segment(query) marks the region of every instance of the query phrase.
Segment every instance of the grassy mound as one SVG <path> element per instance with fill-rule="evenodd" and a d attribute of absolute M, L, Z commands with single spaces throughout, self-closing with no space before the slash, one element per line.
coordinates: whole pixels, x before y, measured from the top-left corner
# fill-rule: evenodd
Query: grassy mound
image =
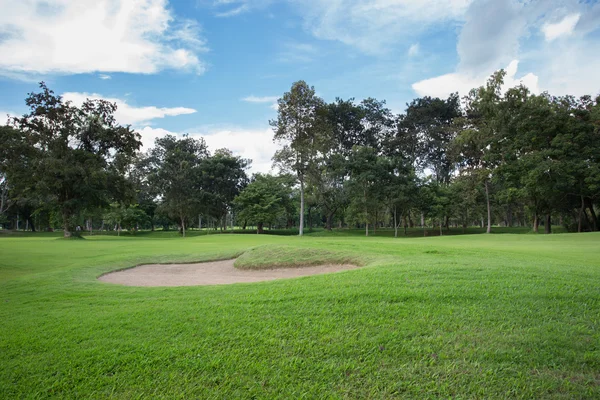
<path fill-rule="evenodd" d="M 281 245 L 268 245 L 254 248 L 241 255 L 235 262 L 235 267 L 239 269 L 269 269 L 287 267 L 299 267 L 332 264 L 340 265 L 343 264 L 350 264 L 362 266 L 369 261 L 365 258 L 345 251 L 332 251 L 319 248 L 306 248 Z"/>

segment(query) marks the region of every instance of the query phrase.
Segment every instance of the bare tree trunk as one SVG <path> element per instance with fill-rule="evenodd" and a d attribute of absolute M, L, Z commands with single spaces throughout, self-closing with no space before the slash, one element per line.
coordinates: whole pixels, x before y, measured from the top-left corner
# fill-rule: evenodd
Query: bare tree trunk
<path fill-rule="evenodd" d="M 259 222 L 257 225 L 257 234 L 262 234 L 264 231 L 264 226 L 263 222 Z"/>
<path fill-rule="evenodd" d="M 332 231 L 332 224 L 333 212 L 329 213 L 328 213 L 326 217 L 326 230 Z"/>
<path fill-rule="evenodd" d="M 598 222 L 596 214 L 594 210 L 593 204 L 590 198 L 586 198 L 586 201 L 585 201 L 590 212 L 592 223 L 592 231 L 598 231 Z"/>
<path fill-rule="evenodd" d="M 551 214 L 547 214 L 546 216 L 545 225 L 545 232 L 546 234 L 550 234 L 552 233 L 551 224 Z"/>
<path fill-rule="evenodd" d="M 394 237 L 396 238 L 398 237 L 398 233 L 397 216 L 397 209 L 395 205 L 394 207 L 393 215 L 394 219 Z"/>
<path fill-rule="evenodd" d="M 538 233 L 539 220 L 538 217 L 537 210 L 534 214 L 534 218 L 533 231 L 534 233 Z"/>
<path fill-rule="evenodd" d="M 299 175 L 300 181 L 300 195 L 301 199 L 300 216 L 299 232 L 299 236 L 303 236 L 304 226 L 304 206 L 305 208 L 304 199 L 304 178 L 301 174 Z"/>
<path fill-rule="evenodd" d="M 182 235 L 185 239 L 185 219 L 184 217 L 180 217 L 181 219 Z"/>
<path fill-rule="evenodd" d="M 70 224 L 70 216 L 68 212 L 63 211 L 63 228 L 64 232 L 63 236 L 64 238 L 68 238 L 72 236 L 72 234 Z M 17 228 L 18 226 L 18 221 L 17 223 Z"/>
<path fill-rule="evenodd" d="M 489 193 L 489 187 L 487 179 L 486 178 L 485 185 L 485 189 L 487 208 L 487 217 L 488 215 L 487 228 L 486 233 L 491 233 L 491 209 Z"/>
<path fill-rule="evenodd" d="M 585 207 L 584 198 L 585 197 L 581 196 L 581 207 L 579 211 L 578 226 L 578 232 L 581 233 L 582 231 L 583 214 L 584 212 Z"/>
<path fill-rule="evenodd" d="M 366 231 L 366 236 L 369 236 L 369 226 L 368 213 L 368 209 L 366 199 L 366 190 L 364 190 L 363 195 L 364 195 L 365 207 L 365 221 L 366 219 L 365 227 Z"/>
<path fill-rule="evenodd" d="M 378 218 L 378 211 L 376 208 L 375 215 L 374 227 L 373 230 L 375 234 L 377 230 Z"/>

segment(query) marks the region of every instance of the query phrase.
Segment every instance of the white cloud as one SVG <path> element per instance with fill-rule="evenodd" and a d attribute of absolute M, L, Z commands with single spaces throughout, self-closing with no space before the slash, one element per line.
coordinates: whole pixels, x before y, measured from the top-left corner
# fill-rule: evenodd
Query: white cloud
<path fill-rule="evenodd" d="M 556 39 L 561 36 L 568 36 L 572 34 L 580 18 L 581 14 L 577 13 L 565 17 L 560 21 L 556 23 L 545 23 L 542 27 L 542 32 L 544 33 L 546 41 L 552 41 Z"/>
<path fill-rule="evenodd" d="M 279 62 L 294 63 L 305 63 L 312 62 L 318 54 L 317 48 L 311 44 L 288 41 L 283 44 L 283 50 L 279 53 L 278 58 Z"/>
<path fill-rule="evenodd" d="M 413 90 L 420 96 L 427 96 L 444 98 L 449 96 L 452 92 L 458 92 L 461 96 L 467 94 L 471 89 L 479 87 L 485 84 L 488 78 L 494 71 L 482 71 L 482 73 L 475 75 L 471 75 L 467 73 L 451 73 L 417 82 L 412 85 Z M 514 59 L 505 69 L 506 73 L 503 90 L 522 84 L 528 87 L 534 93 L 539 93 L 538 78 L 535 74 L 529 73 L 519 78 L 516 77 L 519 61 Z"/>
<path fill-rule="evenodd" d="M 88 98 L 93 100 L 98 99 L 106 100 L 117 104 L 117 110 L 115 113 L 116 120 L 121 124 L 128 124 L 138 126 L 147 124 L 152 120 L 169 116 L 175 116 L 195 113 L 197 111 L 191 108 L 179 107 L 170 108 L 150 106 L 138 107 L 129 105 L 126 100 L 115 98 L 108 98 L 98 94 L 94 94 L 71 92 L 67 92 L 62 95 L 63 99 L 72 102 L 76 105 L 81 105 Z"/>
<path fill-rule="evenodd" d="M 270 103 L 275 102 L 278 100 L 278 96 L 261 96 L 263 97 L 251 95 L 241 99 L 243 101 L 253 103 Z"/>
<path fill-rule="evenodd" d="M 228 148 L 236 155 L 252 160 L 250 171 L 252 173 L 260 172 L 265 173 L 270 172 L 272 163 L 271 158 L 279 146 L 273 142 L 273 133 L 271 129 L 254 129 L 235 128 L 231 129 L 201 129 L 195 132 L 193 131 L 189 132 L 190 137 L 197 138 L 203 137 L 212 152 L 221 148 Z M 169 134 L 176 135 L 180 134 L 163 129 L 149 127 L 145 127 L 138 131 L 142 137 L 143 149 L 148 149 L 153 147 L 155 139 Z"/>
<path fill-rule="evenodd" d="M 193 21 L 177 21 L 169 8 L 166 0 L 23 0 L 0 0 L 0 55 L 0 71 L 3 75 L 59 73 L 63 74 L 103 72 L 154 73 L 164 69 L 190 69 L 202 74 L 204 67 L 197 54 L 205 49 L 205 42 L 199 35 L 199 26 Z"/>
<path fill-rule="evenodd" d="M 109 75 L 105 74 L 101 74 L 100 73 L 99 78 L 103 80 L 109 80 L 113 78 Z"/>
<path fill-rule="evenodd" d="M 243 13 L 249 10 L 249 8 L 247 4 L 243 4 L 239 6 L 224 12 L 221 12 L 214 14 L 218 17 L 230 17 L 238 15 Z"/>
<path fill-rule="evenodd" d="M 413 57 L 418 55 L 420 51 L 420 47 L 419 43 L 415 43 L 411 45 L 407 53 L 409 57 Z"/>
<path fill-rule="evenodd" d="M 0 110 L 0 126 L 2 126 L 6 124 L 10 118 L 17 116 L 17 114 L 10 111 Z"/>
<path fill-rule="evenodd" d="M 600 76 L 597 72 L 600 68 L 600 43 L 593 34 L 600 25 L 600 4 L 594 5 L 576 0 L 547 0 L 543 2 L 526 2 L 514 0 L 480 0 L 472 4 L 465 16 L 466 21 L 460 32 L 457 47 L 459 62 L 452 72 L 416 82 L 411 87 L 420 95 L 445 96 L 455 90 L 464 95 L 471 88 L 482 85 L 492 72 L 502 67 L 506 69 L 505 87 L 517 85 L 521 82 L 534 92 L 547 91 L 554 95 L 571 94 L 577 96 L 588 94 L 595 95 L 600 89 Z M 517 78 L 517 60 L 522 60 L 529 72 Z M 544 39 L 530 33 L 541 31 L 545 33 Z M 560 37 L 565 40 L 554 40 Z"/>
<path fill-rule="evenodd" d="M 446 21 L 461 20 L 471 0 L 336 0 L 290 0 L 298 5 L 298 10 L 303 16 L 306 29 L 318 38 L 338 41 L 355 47 L 367 53 L 376 53 L 386 50 L 390 44 L 398 42 L 400 38 L 421 32 L 434 25 Z"/>

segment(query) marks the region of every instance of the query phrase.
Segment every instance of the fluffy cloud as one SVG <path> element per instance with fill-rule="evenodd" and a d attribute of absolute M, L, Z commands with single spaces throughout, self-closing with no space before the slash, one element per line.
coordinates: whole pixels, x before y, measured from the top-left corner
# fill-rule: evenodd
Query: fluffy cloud
<path fill-rule="evenodd" d="M 398 42 L 399 38 L 421 32 L 435 24 L 447 21 L 461 20 L 467 8 L 472 0 L 338 0 L 290 0 L 299 6 L 298 10 L 303 16 L 306 28 L 315 36 L 322 39 L 336 40 L 355 47 L 367 53 L 375 53 L 383 51 L 391 44 Z"/>
<path fill-rule="evenodd" d="M 556 23 L 545 23 L 542 28 L 542 32 L 543 32 L 547 41 L 552 41 L 561 36 L 566 36 L 571 35 L 580 18 L 580 14 L 576 13 L 565 17 L 560 21 Z"/>
<path fill-rule="evenodd" d="M 596 73 L 600 68 L 600 43 L 589 34 L 600 27 L 600 4 L 593 5 L 575 0 L 549 0 L 542 2 L 522 2 L 514 0 L 482 0 L 471 4 L 465 16 L 465 23 L 460 31 L 457 49 L 460 61 L 453 72 L 419 81 L 411 86 L 418 95 L 446 96 L 455 90 L 464 95 L 471 88 L 482 85 L 490 74 L 501 67 L 506 69 L 505 87 L 512 86 L 522 83 L 534 92 L 547 91 L 556 95 L 572 94 L 576 95 L 595 94 L 600 90 L 600 76 Z M 517 78 L 518 59 L 527 65 L 529 72 Z M 543 33 L 543 38 L 537 35 L 538 31 Z"/>
<path fill-rule="evenodd" d="M 271 159 L 278 147 L 273 141 L 273 133 L 271 129 L 255 129 L 257 130 L 239 128 L 225 129 L 213 129 L 207 128 L 189 132 L 190 137 L 199 138 L 203 138 L 206 142 L 210 150 L 214 151 L 220 148 L 228 148 L 236 155 L 252 160 L 252 164 L 250 170 L 251 173 L 261 172 L 266 173 L 271 170 Z M 148 149 L 152 147 L 156 138 L 162 137 L 168 134 L 175 135 L 179 134 L 162 129 L 149 127 L 138 130 L 142 137 L 143 148 Z"/>
<path fill-rule="evenodd" d="M 17 116 L 18 115 L 10 111 L 0 110 L 0 125 L 5 125 L 9 119 L 10 118 Z"/>
<path fill-rule="evenodd" d="M 412 85 L 413 90 L 420 96 L 428 96 L 444 98 L 449 96 L 452 92 L 459 92 L 460 95 L 465 95 L 472 89 L 484 85 L 489 77 L 494 71 L 489 71 L 475 75 L 471 75 L 463 73 L 452 73 L 429 79 L 424 80 L 417 82 Z M 504 68 L 506 73 L 503 90 L 522 84 L 526 86 L 534 93 L 539 93 L 538 78 L 535 74 L 529 73 L 519 78 L 516 77 L 519 61 L 514 59 L 509 65 Z"/>
<path fill-rule="evenodd" d="M 63 99 L 72 102 L 76 105 L 81 105 L 87 99 L 103 99 L 117 104 L 117 110 L 115 113 L 115 117 L 118 122 L 122 124 L 129 124 L 134 126 L 138 126 L 147 124 L 152 120 L 172 116 L 182 115 L 195 113 L 197 111 L 190 108 L 180 107 L 168 108 L 151 106 L 137 107 L 129 105 L 125 100 L 116 98 L 108 98 L 98 94 L 93 94 L 73 92 L 67 92 L 62 95 Z"/>
<path fill-rule="evenodd" d="M 275 102 L 278 100 L 278 96 L 261 96 L 263 97 L 251 95 L 241 99 L 243 101 L 253 103 L 270 103 Z"/>
<path fill-rule="evenodd" d="M 197 54 L 205 50 L 205 41 L 199 37 L 199 26 L 193 21 L 177 21 L 168 7 L 167 0 L 44 0 L 0 0 L 0 74 L 11 76 L 53 73 L 125 72 L 132 73 L 154 73 L 164 69 L 190 69 L 200 73 L 205 69 Z"/>

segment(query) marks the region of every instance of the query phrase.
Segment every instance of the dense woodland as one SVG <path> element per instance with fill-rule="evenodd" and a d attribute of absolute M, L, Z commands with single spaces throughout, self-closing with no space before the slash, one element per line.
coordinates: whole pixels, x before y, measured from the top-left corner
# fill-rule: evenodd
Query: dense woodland
<path fill-rule="evenodd" d="M 413 100 L 402 115 L 393 115 L 384 102 L 371 98 L 360 101 L 337 99 L 329 104 L 315 94 L 315 90 L 302 81 L 297 82 L 279 99 L 277 119 L 270 121 L 276 142 L 282 145 L 272 160 L 279 175 L 256 174 L 249 178 L 247 171 L 251 161 L 236 156 L 224 148 L 211 153 L 201 138 L 167 136 L 157 139 L 154 147 L 142 154 L 139 134 L 114 120 L 116 105 L 100 100 L 89 100 L 79 107 L 64 101 L 41 83 L 39 93 L 32 93 L 25 99 L 30 112 L 0 127 L 0 223 L 6 229 L 63 229 L 66 237 L 83 230 L 136 231 L 140 229 L 178 229 L 185 236 L 186 229 L 195 228 L 264 232 L 265 228 L 294 229 L 302 235 L 305 229 L 360 228 L 367 234 L 381 228 L 393 228 L 397 237 L 411 227 L 434 227 L 439 234 L 472 226 L 486 227 L 489 233 L 497 226 L 531 226 L 531 230 L 551 233 L 553 224 L 578 232 L 599 230 L 597 211 L 600 204 L 600 97 L 534 95 L 524 85 L 503 90 L 504 71 L 499 71 L 482 87 L 473 89 L 462 99 L 456 93 L 445 99 L 425 97 Z"/>

